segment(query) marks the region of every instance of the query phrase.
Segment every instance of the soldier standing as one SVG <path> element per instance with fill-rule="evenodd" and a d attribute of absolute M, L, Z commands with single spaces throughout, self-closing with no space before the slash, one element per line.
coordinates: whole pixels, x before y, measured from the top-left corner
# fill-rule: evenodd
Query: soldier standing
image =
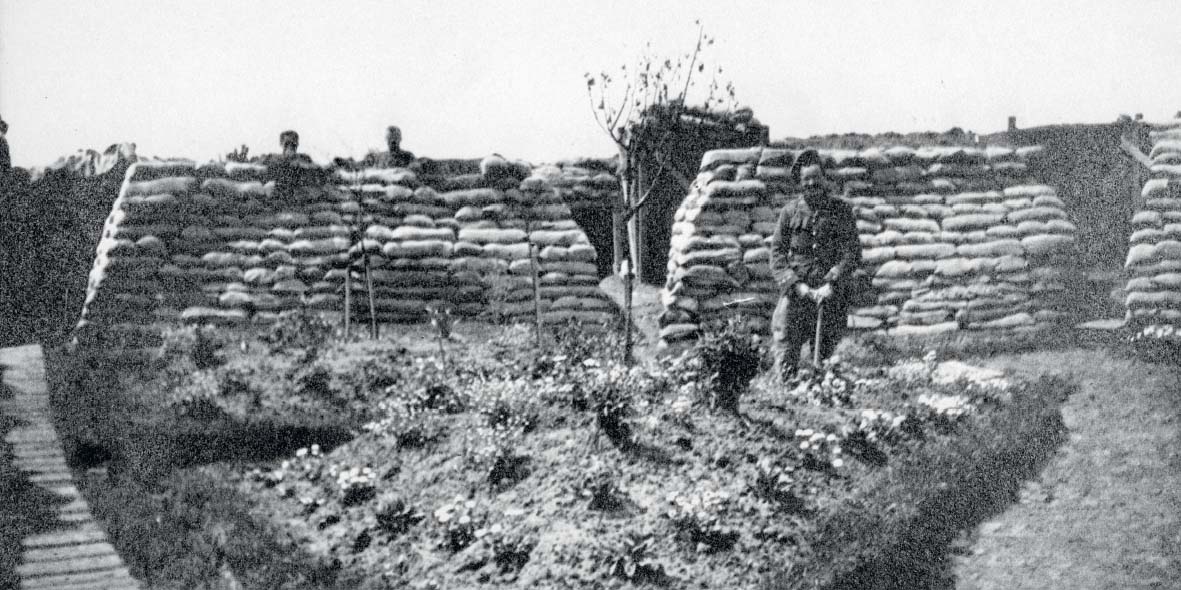
<path fill-rule="evenodd" d="M 847 313 L 852 296 L 849 278 L 861 262 L 861 250 L 854 214 L 850 205 L 843 200 L 830 195 L 830 188 L 824 176 L 824 162 L 815 150 L 805 150 L 797 158 L 791 169 L 792 180 L 800 187 L 802 194 L 784 206 L 773 237 L 770 260 L 773 276 L 781 292 L 773 317 L 772 325 L 777 371 L 785 378 L 795 373 L 801 346 L 811 338 L 822 360 L 829 357 L 847 325 Z M 821 318 L 819 342 L 815 342 L 818 312 Z"/>
<path fill-rule="evenodd" d="M 401 149 L 402 133 L 398 126 L 388 126 L 386 135 L 387 153 L 371 153 L 362 160 L 362 164 L 366 166 L 389 168 L 405 168 L 415 161 L 415 156 L 412 152 Z"/>

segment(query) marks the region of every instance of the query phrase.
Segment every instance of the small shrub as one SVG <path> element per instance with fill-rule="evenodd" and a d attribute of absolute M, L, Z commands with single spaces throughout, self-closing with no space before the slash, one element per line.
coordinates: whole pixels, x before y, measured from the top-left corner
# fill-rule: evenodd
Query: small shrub
<path fill-rule="evenodd" d="M 614 363 L 587 372 L 590 382 L 586 388 L 591 408 L 594 412 L 597 427 L 617 448 L 629 448 L 632 444 L 632 429 L 627 420 L 634 414 L 634 382 L 643 372 L 638 368 L 630 368 Z"/>
<path fill-rule="evenodd" d="M 612 468 L 600 458 L 596 456 L 591 458 L 591 463 L 576 490 L 577 495 L 586 500 L 588 509 L 597 511 L 612 512 L 619 511 L 626 505 L 627 499 L 626 493 L 618 486 L 620 475 L 617 469 Z"/>
<path fill-rule="evenodd" d="M 438 441 L 447 433 L 446 422 L 438 411 L 426 407 L 414 400 L 391 398 L 378 403 L 376 413 L 381 418 L 365 424 L 363 428 L 379 436 L 394 438 L 400 447 L 416 448 Z"/>
<path fill-rule="evenodd" d="M 597 554 L 598 569 L 604 577 L 640 582 L 656 582 L 666 578 L 665 567 L 651 556 L 657 538 L 652 533 L 627 532 L 617 545 L 600 544 Z"/>
<path fill-rule="evenodd" d="M 210 422 L 229 418 L 229 414 L 219 401 L 223 396 L 221 383 L 215 374 L 210 371 L 201 371 L 190 376 L 188 380 L 168 392 L 167 406 L 173 410 L 178 417 L 184 417 L 206 422 Z"/>
<path fill-rule="evenodd" d="M 752 489 L 758 496 L 776 503 L 790 512 L 801 512 L 805 503 L 800 492 L 794 465 L 769 458 L 761 458 L 756 465 L 756 476 Z"/>
<path fill-rule="evenodd" d="M 709 403 L 713 407 L 732 412 L 738 411 L 740 399 L 752 380 L 759 372 L 764 355 L 749 327 L 740 318 L 733 318 L 720 328 L 707 328 L 691 349 L 691 357 L 696 359 L 701 374 L 709 380 Z"/>
<path fill-rule="evenodd" d="M 439 507 L 433 514 L 436 523 L 441 526 L 443 534 L 442 546 L 454 553 L 467 547 L 477 540 L 476 531 L 482 527 L 487 517 L 486 512 L 478 507 L 477 501 L 458 496 L 451 501 Z"/>
<path fill-rule="evenodd" d="M 376 477 L 371 467 L 350 467 L 338 470 L 335 466 L 330 469 L 330 474 L 335 474 L 336 483 L 342 495 L 341 504 L 346 507 L 355 506 L 366 502 L 376 496 Z"/>
<path fill-rule="evenodd" d="M 468 432 L 464 451 L 465 459 L 476 468 L 485 470 L 487 480 L 494 489 L 503 487 L 521 480 L 528 476 L 528 457 L 518 454 L 521 439 L 524 435 L 524 427 L 514 420 L 492 426 L 482 425 Z"/>
<path fill-rule="evenodd" d="M 320 350 L 336 333 L 337 327 L 323 315 L 304 307 L 281 315 L 279 319 L 272 323 L 259 339 L 269 346 L 272 353 L 295 349 L 304 350 L 306 360 L 310 360 L 318 356 Z"/>
<path fill-rule="evenodd" d="M 395 497 L 382 501 L 376 513 L 376 518 L 379 529 L 391 538 L 398 537 L 423 520 L 425 516 L 406 503 L 403 499 Z"/>
<path fill-rule="evenodd" d="M 678 539 L 689 543 L 695 547 L 698 552 L 716 552 L 730 549 L 739 539 L 739 531 L 723 524 L 723 518 L 731 499 L 729 493 L 721 490 L 710 490 L 700 491 L 696 489 L 690 492 L 672 492 L 666 498 L 669 505 L 666 515 L 672 522 L 677 532 Z"/>
<path fill-rule="evenodd" d="M 528 563 L 533 549 L 537 543 L 537 539 L 532 535 L 512 531 L 500 523 L 495 523 L 490 526 L 478 528 L 474 533 L 475 538 L 481 543 L 486 554 L 484 558 L 476 561 L 489 562 L 495 566 L 500 575 L 517 573 Z"/>

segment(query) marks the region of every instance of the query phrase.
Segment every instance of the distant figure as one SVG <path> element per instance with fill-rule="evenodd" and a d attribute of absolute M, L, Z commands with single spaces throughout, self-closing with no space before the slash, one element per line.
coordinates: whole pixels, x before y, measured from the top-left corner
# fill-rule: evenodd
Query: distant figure
<path fill-rule="evenodd" d="M 298 153 L 299 141 L 299 134 L 291 129 L 280 133 L 281 154 L 264 157 L 264 162 L 272 173 L 275 183 L 275 195 L 288 200 L 294 196 L 295 187 L 305 184 L 309 180 L 305 177 L 313 163 L 309 156 Z"/>
<path fill-rule="evenodd" d="M 11 172 L 11 162 L 9 148 L 6 137 L 8 129 L 8 125 L 0 116 L 0 179 L 7 178 Z"/>
<path fill-rule="evenodd" d="M 282 150 L 281 157 L 290 160 L 299 160 L 310 162 L 312 161 L 307 155 L 298 153 L 299 141 L 299 136 L 297 132 L 293 130 L 288 130 L 281 133 L 280 138 L 280 142 Z"/>
<path fill-rule="evenodd" d="M 399 168 L 409 167 L 411 163 L 415 161 L 415 156 L 412 152 L 401 149 L 400 145 L 402 134 L 398 126 L 388 126 L 386 135 L 386 139 L 388 151 L 383 153 L 370 153 L 362 160 L 362 164 L 370 167 Z"/>

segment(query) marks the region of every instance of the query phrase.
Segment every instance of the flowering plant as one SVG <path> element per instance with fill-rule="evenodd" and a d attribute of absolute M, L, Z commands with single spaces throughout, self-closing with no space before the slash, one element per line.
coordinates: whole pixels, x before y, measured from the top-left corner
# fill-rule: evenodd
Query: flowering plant
<path fill-rule="evenodd" d="M 477 539 L 476 531 L 481 528 L 486 519 L 486 515 L 484 511 L 477 508 L 477 502 L 457 495 L 453 500 L 439 507 L 433 514 L 435 521 L 443 527 L 444 533 L 443 546 L 456 553 L 470 545 Z"/>
<path fill-rule="evenodd" d="M 695 490 L 688 492 L 671 492 L 666 497 L 669 507 L 665 514 L 672 522 L 677 531 L 678 538 L 695 544 L 697 552 L 710 552 L 730 549 L 738 539 L 740 533 L 736 530 L 722 523 L 731 501 L 731 494 L 724 490 Z"/>
<path fill-rule="evenodd" d="M 799 442 L 797 446 L 810 458 L 818 462 L 821 466 L 828 465 L 835 468 L 840 468 L 845 464 L 842 456 L 841 439 L 837 434 L 811 429 L 799 429 L 793 434 Z"/>
<path fill-rule="evenodd" d="M 350 467 L 342 469 L 332 466 L 329 470 L 330 474 L 335 475 L 336 483 L 343 496 L 342 504 L 346 506 L 353 506 L 364 502 L 374 497 L 376 489 L 375 485 L 376 477 L 371 467 Z"/>

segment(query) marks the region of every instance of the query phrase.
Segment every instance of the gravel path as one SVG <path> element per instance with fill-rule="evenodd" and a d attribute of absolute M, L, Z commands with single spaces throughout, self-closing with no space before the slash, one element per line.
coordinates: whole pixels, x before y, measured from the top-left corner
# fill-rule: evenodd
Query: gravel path
<path fill-rule="evenodd" d="M 1034 374 L 1044 373 L 1070 375 L 1083 386 L 1063 407 L 1063 418 L 1071 436 L 1036 480 L 1026 485 L 1017 504 L 979 527 L 966 554 L 954 558 L 955 585 L 960 590 L 989 589 L 1080 589 L 1181 588 L 1181 367 L 1151 364 L 1113 357 L 1108 351 L 1070 350 L 995 357 L 978 362 L 986 366 Z"/>

